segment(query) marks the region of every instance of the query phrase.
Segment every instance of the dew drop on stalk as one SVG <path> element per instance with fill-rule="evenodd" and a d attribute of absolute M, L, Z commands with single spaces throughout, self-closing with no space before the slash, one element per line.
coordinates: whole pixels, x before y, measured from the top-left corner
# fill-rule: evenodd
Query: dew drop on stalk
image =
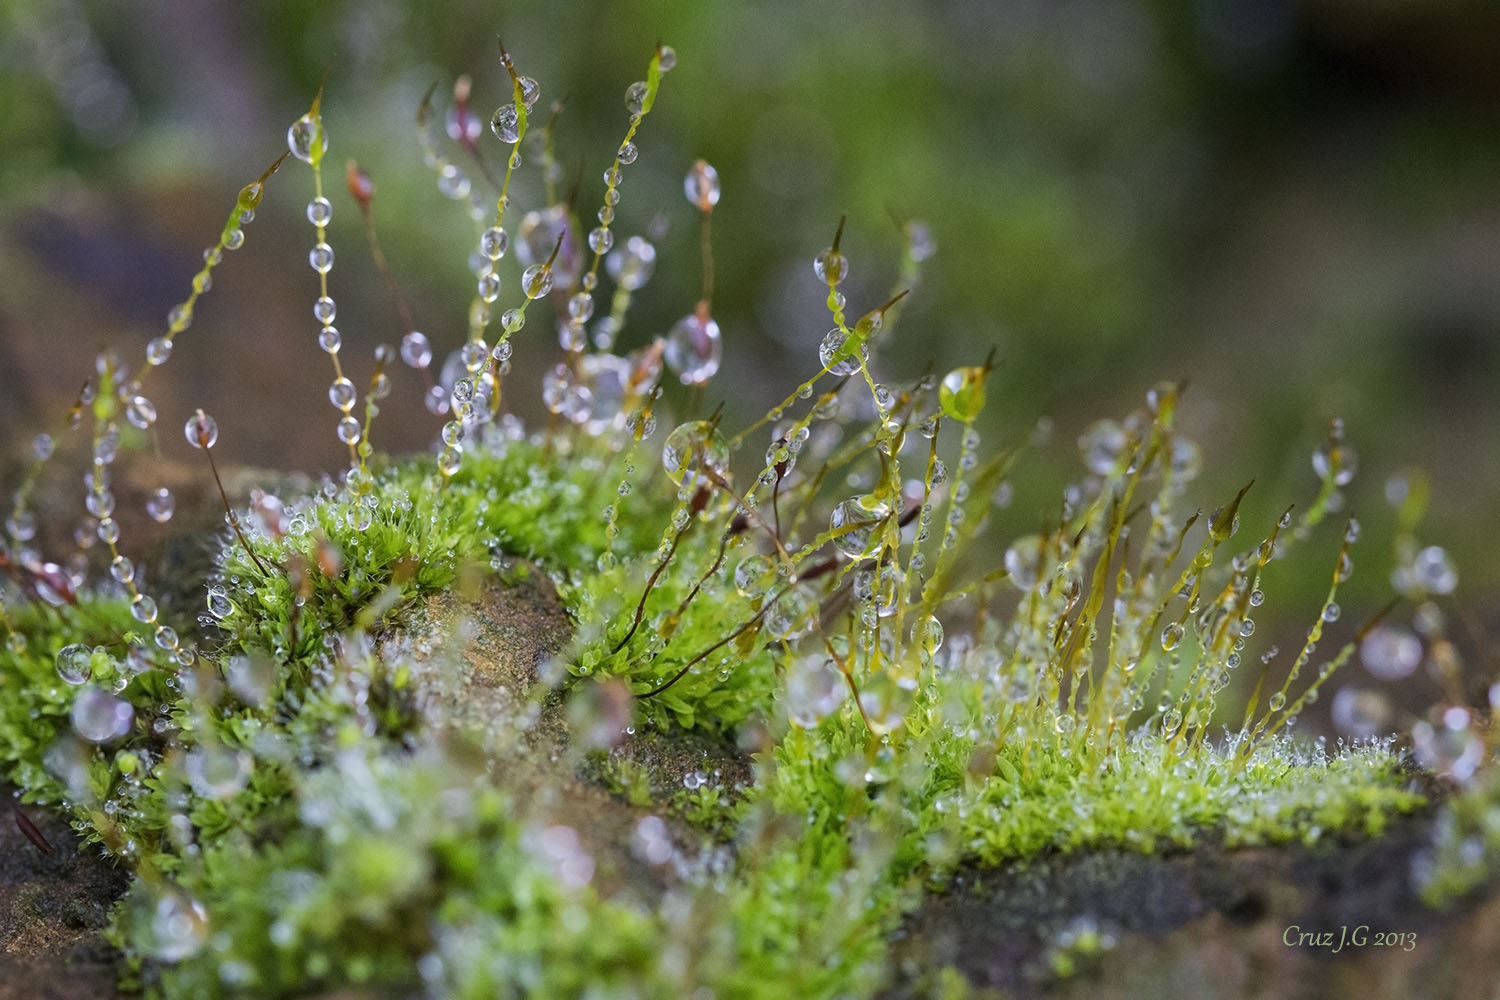
<path fill-rule="evenodd" d="M 814 261 L 814 271 L 819 280 L 826 284 L 837 285 L 842 283 L 849 273 L 848 261 L 843 253 L 830 247 L 818 254 Z"/>
<path fill-rule="evenodd" d="M 1164 650 L 1171 651 L 1177 648 L 1184 635 L 1184 627 L 1179 623 L 1171 623 L 1164 628 L 1161 634 L 1161 645 Z"/>
<path fill-rule="evenodd" d="M 924 656 L 929 659 L 934 656 L 943 645 L 944 637 L 944 629 L 941 622 L 936 617 L 928 616 L 925 620 L 917 623 L 914 627 L 913 639 Z"/>
<path fill-rule="evenodd" d="M 534 264 L 526 269 L 522 276 L 522 290 L 529 300 L 542 297 L 552 290 L 554 279 L 552 272 L 542 264 Z"/>
<path fill-rule="evenodd" d="M 331 270 L 334 262 L 334 254 L 330 244 L 319 242 L 309 252 L 309 265 L 316 273 L 325 274 Z"/>
<path fill-rule="evenodd" d="M 741 561 L 736 568 L 733 579 L 737 590 L 742 596 L 754 598 L 763 594 L 776 578 L 774 565 L 770 557 L 762 554 L 752 554 Z"/>
<path fill-rule="evenodd" d="M 629 86 L 625 94 L 625 103 L 627 112 L 633 116 L 644 114 L 644 104 L 650 88 L 645 81 L 637 81 Z"/>
<path fill-rule="evenodd" d="M 153 339 L 147 344 L 146 357 L 148 364 L 155 366 L 163 365 L 169 358 L 172 350 L 172 342 L 164 337 L 158 337 Z"/>
<path fill-rule="evenodd" d="M 715 168 L 700 158 L 690 169 L 684 181 L 684 192 L 688 201 L 704 212 L 711 211 L 721 198 L 721 189 L 719 176 Z"/>
<path fill-rule="evenodd" d="M 840 328 L 833 328 L 825 335 L 819 346 L 819 359 L 822 365 L 828 368 L 830 374 L 840 377 L 854 373 L 860 369 L 860 361 L 868 359 L 868 345 L 861 340 L 856 348 L 848 347 L 849 339 Z"/>
<path fill-rule="evenodd" d="M 985 406 L 985 384 L 987 373 L 983 366 L 965 366 L 950 371 L 943 379 L 939 387 L 939 404 L 944 414 L 963 423 L 971 423 Z"/>
<path fill-rule="evenodd" d="M 346 377 L 338 377 L 330 386 L 328 393 L 330 403 L 336 408 L 346 412 L 353 406 L 357 396 L 357 391 L 351 380 Z"/>
<path fill-rule="evenodd" d="M 845 500 L 835 506 L 830 515 L 830 530 L 835 533 L 832 540 L 835 547 L 846 556 L 852 559 L 873 558 L 877 553 L 869 548 L 876 525 L 886 516 L 887 511 L 873 509 L 862 497 Z"/>
<path fill-rule="evenodd" d="M 193 447 L 201 449 L 210 448 L 216 443 L 218 432 L 216 421 L 199 409 L 194 416 L 189 418 L 184 427 L 184 433 L 187 440 Z"/>
<path fill-rule="evenodd" d="M 92 674 L 91 651 L 88 646 L 78 643 L 64 645 L 56 654 L 55 665 L 59 677 L 68 684 L 79 685 L 87 681 Z"/>
<path fill-rule="evenodd" d="M 662 464 L 670 480 L 681 488 L 696 482 L 700 469 L 708 469 L 722 477 L 726 474 L 729 461 L 729 448 L 723 437 L 709 421 L 701 420 L 681 424 L 670 433 L 663 444 Z"/>
<path fill-rule="evenodd" d="M 478 276 L 476 284 L 476 293 L 481 300 L 487 303 L 493 303 L 498 299 L 501 288 L 501 278 L 491 269 L 487 269 Z"/>
<path fill-rule="evenodd" d="M 590 231 L 588 238 L 588 244 L 591 250 L 598 254 L 608 253 L 614 247 L 614 236 L 612 230 L 606 225 L 602 225 Z"/>
<path fill-rule="evenodd" d="M 319 196 L 311 200 L 307 205 L 306 214 L 309 222 L 316 226 L 325 226 L 331 221 L 332 213 L 332 204 L 327 198 Z"/>
<path fill-rule="evenodd" d="M 305 162 L 312 163 L 315 157 L 321 157 L 328 147 L 327 133 L 318 118 L 311 114 L 306 114 L 299 118 L 289 127 L 287 135 L 287 144 L 293 156 Z"/>
<path fill-rule="evenodd" d="M 224 587 L 217 585 L 208 587 L 206 598 L 207 609 L 214 618 L 221 620 L 233 614 L 235 607 L 233 603 L 229 598 Z"/>
<path fill-rule="evenodd" d="M 144 624 L 154 624 L 158 616 L 158 610 L 155 601 L 147 595 L 139 594 L 132 599 L 131 614 L 136 620 Z"/>
<path fill-rule="evenodd" d="M 1331 478 L 1335 485 L 1342 486 L 1351 482 L 1355 475 L 1358 467 L 1357 455 L 1352 447 L 1339 441 L 1331 441 L 1321 446 L 1312 454 L 1312 467 L 1320 479 L 1327 480 Z"/>
<path fill-rule="evenodd" d="M 129 731 L 134 719 L 134 708 L 130 703 L 100 688 L 90 686 L 80 691 L 75 699 L 70 715 L 73 728 L 79 737 L 91 743 L 100 744 L 107 743 L 125 736 Z"/>
<path fill-rule="evenodd" d="M 722 356 L 722 343 L 719 325 L 705 312 L 696 311 L 685 316 L 674 325 L 666 336 L 663 352 L 663 360 L 685 385 L 703 385 L 719 370 Z"/>
<path fill-rule="evenodd" d="M 490 128 L 497 139 L 506 144 L 513 144 L 518 142 L 520 138 L 519 115 L 514 103 L 500 105 L 493 114 L 490 120 Z"/>

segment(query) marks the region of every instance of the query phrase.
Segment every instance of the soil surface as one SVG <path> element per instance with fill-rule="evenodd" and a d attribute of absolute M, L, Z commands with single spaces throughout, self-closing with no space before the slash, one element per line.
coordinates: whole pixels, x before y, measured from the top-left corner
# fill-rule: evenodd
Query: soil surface
<path fill-rule="evenodd" d="M 1381 840 L 1313 848 L 1226 850 L 1210 844 L 1188 853 L 1148 856 L 1125 851 L 1104 851 L 963 873 L 948 891 L 930 897 L 899 931 L 892 946 L 901 982 L 886 994 L 888 1000 L 926 996 L 924 974 L 949 965 L 975 986 L 1012 997 L 1095 998 L 1151 997 L 1240 998 L 1461 998 L 1489 996 L 1500 973 L 1500 897 L 1493 892 L 1440 913 L 1421 906 L 1410 879 L 1412 859 L 1427 843 L 1431 820 L 1416 816 L 1401 822 Z"/>
<path fill-rule="evenodd" d="M 111 904 L 124 892 L 127 875 L 106 860 L 95 846 L 83 846 L 66 823 L 37 809 L 19 805 L 9 786 L 0 786 L 0 911 L 0 1000 L 106 1000 L 120 995 L 115 988 L 119 954 L 103 940 L 102 933 Z M 53 852 L 49 855 L 28 838 L 23 827 L 28 820 Z"/>

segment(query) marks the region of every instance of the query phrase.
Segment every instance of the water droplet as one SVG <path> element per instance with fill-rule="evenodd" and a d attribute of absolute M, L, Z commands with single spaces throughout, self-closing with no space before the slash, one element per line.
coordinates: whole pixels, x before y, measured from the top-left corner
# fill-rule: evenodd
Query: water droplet
<path fill-rule="evenodd" d="M 428 367 L 432 358 L 432 352 L 430 341 L 423 333 L 416 331 L 410 331 L 403 336 L 400 348 L 400 355 L 404 363 L 415 369 L 423 369 Z"/>
<path fill-rule="evenodd" d="M 125 414 L 129 423 L 140 429 L 148 429 L 154 424 L 157 418 L 157 411 L 154 405 L 148 398 L 142 395 L 135 395 L 130 399 L 125 408 Z"/>
<path fill-rule="evenodd" d="M 90 648 L 82 644 L 74 643 L 63 646 L 56 655 L 55 664 L 58 675 L 67 683 L 75 685 L 82 684 L 90 678 L 92 672 Z"/>
<path fill-rule="evenodd" d="M 221 620 L 233 614 L 235 610 L 235 606 L 222 586 L 215 585 L 208 587 L 206 601 L 208 612 L 215 618 Z"/>
<path fill-rule="evenodd" d="M 320 196 L 315 198 L 308 203 L 306 213 L 309 222 L 316 226 L 327 226 L 331 220 L 332 214 L 332 205 L 328 199 Z"/>
<path fill-rule="evenodd" d="M 1269 708 L 1273 711 L 1280 711 L 1286 706 L 1286 696 L 1281 692 L 1276 692 L 1269 697 L 1268 702 Z"/>
<path fill-rule="evenodd" d="M 1324 608 L 1322 612 L 1322 619 L 1326 622 L 1332 623 L 1337 621 L 1341 615 L 1341 607 L 1335 602 L 1330 602 Z"/>
<path fill-rule="evenodd" d="M 312 163 L 315 158 L 320 159 L 326 151 L 328 143 L 327 134 L 319 118 L 307 113 L 295 121 L 289 128 L 287 135 L 288 148 L 295 157 L 305 162 Z"/>
<path fill-rule="evenodd" d="M 151 340 L 147 345 L 146 356 L 148 364 L 155 366 L 163 365 L 169 358 L 172 350 L 172 342 L 164 337 L 158 337 Z"/>
<path fill-rule="evenodd" d="M 832 540 L 835 547 L 845 555 L 852 559 L 870 558 L 876 555 L 876 551 L 869 550 L 876 525 L 885 518 L 889 508 L 881 510 L 865 503 L 863 498 L 852 498 L 835 505 L 830 515 L 830 528 L 835 534 Z"/>
<path fill-rule="evenodd" d="M 216 443 L 218 432 L 216 421 L 201 410 L 197 410 L 193 417 L 189 418 L 184 427 L 185 437 L 192 446 L 199 449 L 210 448 Z"/>
<path fill-rule="evenodd" d="M 161 961 L 171 963 L 182 961 L 198 953 L 207 941 L 209 927 L 206 913 L 201 904 L 174 890 L 167 890 L 155 901 L 149 926 L 149 940 L 144 950 Z"/>
<path fill-rule="evenodd" d="M 1410 574 L 1412 581 L 1422 590 L 1431 594 L 1449 594 L 1456 588 L 1458 580 L 1457 572 L 1447 552 L 1439 546 L 1429 546 L 1419 551 L 1412 563 Z"/>
<path fill-rule="evenodd" d="M 709 212 L 720 201 L 721 189 L 719 177 L 715 168 L 705 161 L 700 159 L 691 167 L 684 181 L 684 192 L 689 202 L 704 212 Z"/>
<path fill-rule="evenodd" d="M 1460 706 L 1450 706 L 1441 713 L 1441 724 L 1436 726 L 1425 720 L 1415 724 L 1412 729 L 1413 751 L 1418 763 L 1439 775 L 1464 783 L 1471 779 L 1484 758 L 1485 751 L 1484 740 L 1475 732 L 1469 710 Z"/>
<path fill-rule="evenodd" d="M 515 144 L 520 140 L 519 113 L 514 103 L 500 105 L 493 114 L 490 121 L 490 127 L 494 135 L 502 142 L 508 144 Z"/>
<path fill-rule="evenodd" d="M 334 254 L 330 245 L 321 241 L 309 251 L 309 265 L 316 273 L 325 274 L 331 270 L 334 262 Z"/>
<path fill-rule="evenodd" d="M 687 487 L 696 482 L 700 469 L 709 469 L 721 477 L 727 473 L 729 458 L 728 445 L 714 426 L 708 421 L 695 421 L 679 425 L 668 436 L 663 445 L 662 464 L 670 480 L 680 487 Z"/>
<path fill-rule="evenodd" d="M 1361 661 L 1369 672 L 1376 677 L 1388 681 L 1400 680 L 1412 674 L 1421 663 L 1423 651 L 1421 642 L 1416 635 L 1402 627 L 1383 623 L 1373 627 L 1360 643 L 1359 650 Z"/>
<path fill-rule="evenodd" d="M 200 746 L 187 754 L 184 760 L 184 767 L 191 786 L 196 793 L 206 798 L 219 800 L 234 796 L 246 787 L 253 768 L 253 759 L 248 752 L 221 746 Z"/>
<path fill-rule="evenodd" d="M 1030 535 L 1016 540 L 1007 550 L 1004 557 L 1004 565 L 1012 582 L 1023 590 L 1031 590 L 1050 580 L 1055 565 L 1056 555 L 1051 546 L 1040 535 Z"/>
<path fill-rule="evenodd" d="M 804 584 L 794 584 L 785 589 L 766 611 L 763 621 L 768 634 L 779 639 L 790 640 L 803 634 L 812 627 L 812 617 L 816 610 L 817 603 L 810 590 Z"/>
<path fill-rule="evenodd" d="M 614 247 L 614 236 L 612 230 L 606 225 L 602 225 L 591 230 L 588 236 L 588 245 L 597 255 L 609 252 Z"/>
<path fill-rule="evenodd" d="M 987 372 L 982 366 L 967 366 L 952 370 L 943 379 L 939 387 L 939 404 L 944 414 L 963 423 L 971 423 L 985 406 L 985 383 Z"/>
<path fill-rule="evenodd" d="M 1368 739 L 1381 735 L 1387 731 L 1393 713 L 1389 699 L 1377 692 L 1352 686 L 1346 686 L 1338 691 L 1331 704 L 1331 721 L 1337 730 L 1358 739 Z"/>
<path fill-rule="evenodd" d="M 550 270 L 541 264 L 534 264 L 526 269 L 522 277 L 522 286 L 524 294 L 530 299 L 540 298 L 548 293 L 553 286 L 553 276 Z"/>
<path fill-rule="evenodd" d="M 160 487 L 152 493 L 146 504 L 146 511 L 153 520 L 159 523 L 165 523 L 173 517 L 175 506 L 174 498 L 169 489 L 165 487 Z"/>
<path fill-rule="evenodd" d="M 829 247 L 817 255 L 814 261 L 814 271 L 820 281 L 826 284 L 837 285 L 842 283 L 847 276 L 849 268 L 848 261 L 842 252 Z"/>
<path fill-rule="evenodd" d="M 1124 429 L 1115 421 L 1106 419 L 1097 421 L 1089 426 L 1079 438 L 1078 445 L 1086 467 L 1094 474 L 1103 476 L 1118 472 L 1129 445 L 1129 439 Z"/>
<path fill-rule="evenodd" d="M 497 300 L 501 289 L 501 280 L 498 274 L 492 269 L 487 269 L 479 275 L 476 284 L 476 291 L 479 298 L 486 303 L 492 303 Z"/>
<path fill-rule="evenodd" d="M 327 296 L 321 296 L 315 300 L 313 313 L 316 319 L 322 324 L 332 324 L 336 317 L 336 305 L 333 299 Z"/>
<path fill-rule="evenodd" d="M 157 605 L 153 599 L 143 594 L 138 594 L 132 599 L 131 614 L 136 620 L 144 624 L 152 624 L 156 622 L 158 615 Z"/>
<path fill-rule="evenodd" d="M 841 329 L 835 328 L 828 332 L 820 343 L 819 352 L 819 361 L 828 369 L 829 373 L 840 377 L 854 373 L 860 369 L 860 361 L 868 359 L 868 346 L 862 341 L 855 341 L 853 347 L 849 339 Z"/>
<path fill-rule="evenodd" d="M 1164 650 L 1169 651 L 1174 650 L 1179 644 L 1184 635 L 1184 627 L 1178 623 L 1171 623 L 1164 628 L 1161 634 L 1161 644 Z"/>
<path fill-rule="evenodd" d="M 73 728 L 80 738 L 92 743 L 101 744 L 121 738 L 129 732 L 134 719 L 134 709 L 131 704 L 102 689 L 90 686 L 80 691 L 75 699 L 71 712 L 71 720 Z"/>
<path fill-rule="evenodd" d="M 352 382 L 346 377 L 338 377 L 329 387 L 329 399 L 334 406 L 347 414 L 354 404 L 357 396 L 357 392 Z"/>
<path fill-rule="evenodd" d="M 707 313 L 695 311 L 679 320 L 667 334 L 663 351 L 663 360 L 685 385 L 703 385 L 719 370 L 722 354 L 722 342 L 719 326 Z"/>
<path fill-rule="evenodd" d="M 644 81 L 636 81 L 629 86 L 625 94 L 625 105 L 629 115 L 636 116 L 644 113 L 645 100 L 649 92 L 649 85 Z"/>
<path fill-rule="evenodd" d="M 657 252 L 652 244 L 640 236 L 631 236 L 624 246 L 611 252 L 606 260 L 606 270 L 621 289 L 633 291 L 643 286 L 652 274 Z"/>
<path fill-rule="evenodd" d="M 1320 479 L 1327 480 L 1331 478 L 1335 485 L 1341 486 L 1350 483 L 1355 476 L 1358 466 L 1357 455 L 1352 447 L 1340 442 L 1330 441 L 1315 451 L 1312 457 L 1312 467 Z"/>

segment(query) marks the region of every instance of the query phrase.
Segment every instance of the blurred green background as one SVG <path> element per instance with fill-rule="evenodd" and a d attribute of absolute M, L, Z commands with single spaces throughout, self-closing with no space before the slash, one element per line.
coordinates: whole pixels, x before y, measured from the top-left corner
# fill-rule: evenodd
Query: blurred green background
<path fill-rule="evenodd" d="M 1255 477 L 1244 520 L 1260 533 L 1289 502 L 1308 503 L 1318 486 L 1309 459 L 1333 416 L 1344 417 L 1361 471 L 1346 493 L 1368 528 L 1351 593 L 1373 608 L 1387 591 L 1385 478 L 1413 465 L 1430 471 L 1435 497 L 1423 540 L 1450 546 L 1480 619 L 1500 588 L 1500 406 L 1500 7 L 1480 0 L 1183 0 L 1179 2 L 604 2 L 533 5 L 481 3 L 0 0 L 0 414 L 9 456 L 61 415 L 99 347 L 112 345 L 137 364 L 244 184 L 282 150 L 286 126 L 306 109 L 326 70 L 337 264 L 330 278 L 351 367 L 363 378 L 374 343 L 399 339 L 397 317 L 370 263 L 340 168 L 352 156 L 377 179 L 376 216 L 393 269 L 440 356 L 463 341 L 473 230 L 460 207 L 440 197 L 415 141 L 414 109 L 435 82 L 440 110 L 456 76 L 470 72 L 482 116 L 508 96 L 494 46 L 497 32 L 548 103 L 568 95 L 556 132 L 560 162 L 578 176 L 584 217 L 600 202 L 603 169 L 625 128 L 622 96 L 661 39 L 679 53 L 624 180 L 617 232 L 644 232 L 658 216 L 670 224 L 622 345 L 636 347 L 693 307 L 699 279 L 696 217 L 680 193 L 683 172 L 700 155 L 718 167 L 725 193 L 714 219 L 717 317 L 725 332 L 724 370 L 707 395 L 730 402 L 730 427 L 751 419 L 816 366 L 816 345 L 830 324 L 810 264 L 846 212 L 854 313 L 881 303 L 897 280 L 901 219 L 925 220 L 939 246 L 879 362 L 892 381 L 998 354 L 985 433 L 991 443 L 1023 438 L 1042 414 L 1054 420 L 1053 444 L 1033 455 L 999 538 L 1033 529 L 1080 466 L 1072 441 L 1092 419 L 1123 416 L 1161 378 L 1188 378 L 1183 424 L 1205 447 L 1201 502 L 1212 506 Z M 219 418 L 222 460 L 331 471 L 342 461 L 311 311 L 309 173 L 293 161 L 270 184 L 265 204 L 154 388 L 169 458 L 187 450 L 175 428 L 199 405 Z M 375 440 L 399 451 L 425 448 L 438 424 L 420 408 L 417 379 L 402 371 Z M 545 323 L 521 335 L 516 369 L 540 371 L 559 351 Z M 540 203 L 535 153 L 517 189 L 522 208 Z M 1294 587 L 1310 595 L 1325 585 L 1325 562 L 1321 562 Z M 534 387 L 510 396 L 534 414 Z M 481 139 L 494 165 L 500 148 L 487 131 Z"/>

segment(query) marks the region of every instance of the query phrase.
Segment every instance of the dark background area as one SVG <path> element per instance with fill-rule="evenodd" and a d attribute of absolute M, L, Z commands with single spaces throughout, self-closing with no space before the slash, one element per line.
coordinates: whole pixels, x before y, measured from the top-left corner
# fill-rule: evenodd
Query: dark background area
<path fill-rule="evenodd" d="M 1482 624 L 1500 586 L 1500 407 L 1500 8 L 1478 0 L 1239 0 L 956 3 L 600 2 L 529 8 L 473 2 L 96 3 L 0 1 L 0 441 L 17 457 L 32 434 L 55 426 L 102 346 L 137 366 L 222 224 L 237 190 L 275 157 L 324 76 L 336 265 L 330 277 L 351 374 L 362 385 L 374 346 L 403 332 L 371 263 L 340 175 L 352 156 L 377 179 L 376 217 L 396 276 L 440 357 L 463 341 L 473 230 L 460 207 L 440 196 L 415 140 L 414 109 L 434 82 L 440 110 L 457 74 L 472 73 L 481 115 L 508 97 L 494 42 L 497 31 L 548 103 L 567 94 L 556 141 L 586 217 L 600 203 L 603 169 L 626 127 L 622 96 L 661 39 L 679 53 L 625 175 L 616 231 L 622 238 L 665 218 L 655 277 L 637 297 L 622 348 L 642 345 L 692 308 L 699 282 L 696 217 L 680 193 L 685 168 L 700 155 L 718 167 L 725 195 L 715 214 L 716 316 L 725 332 L 724 370 L 706 395 L 729 402 L 728 427 L 749 422 L 816 367 L 816 345 L 830 324 L 810 264 L 845 213 L 851 312 L 879 305 L 897 281 L 901 218 L 926 221 L 939 247 L 877 364 L 893 381 L 998 354 L 983 431 L 991 445 L 1023 438 L 1042 414 L 1055 421 L 1053 443 L 1028 458 L 997 540 L 1033 530 L 1080 467 L 1072 442 L 1090 421 L 1127 413 L 1160 378 L 1189 379 L 1182 424 L 1205 448 L 1197 500 L 1210 507 L 1255 477 L 1243 520 L 1258 536 L 1288 503 L 1308 503 L 1318 486 L 1309 461 L 1335 415 L 1344 419 L 1361 468 L 1346 494 L 1367 528 L 1345 606 L 1373 610 L 1389 593 L 1387 477 L 1417 466 L 1431 475 L 1434 501 L 1421 537 L 1455 553 L 1467 616 Z M 332 472 L 343 462 L 311 309 L 317 279 L 307 267 L 309 171 L 290 161 L 153 386 L 165 457 L 189 457 L 178 428 L 196 406 L 219 419 L 221 461 Z M 403 368 L 374 437 L 397 452 L 425 449 L 439 424 L 420 407 L 420 381 Z M 1268 588 L 1301 629 L 1325 586 L 1337 531 Z M 533 322 L 517 339 L 516 371 L 542 371 L 559 352 L 548 324 Z M 522 210 L 541 202 L 533 151 L 515 190 Z M 535 381 L 519 375 L 509 396 L 523 413 L 538 413 Z M 490 163 L 501 163 L 499 143 L 484 133 Z"/>

